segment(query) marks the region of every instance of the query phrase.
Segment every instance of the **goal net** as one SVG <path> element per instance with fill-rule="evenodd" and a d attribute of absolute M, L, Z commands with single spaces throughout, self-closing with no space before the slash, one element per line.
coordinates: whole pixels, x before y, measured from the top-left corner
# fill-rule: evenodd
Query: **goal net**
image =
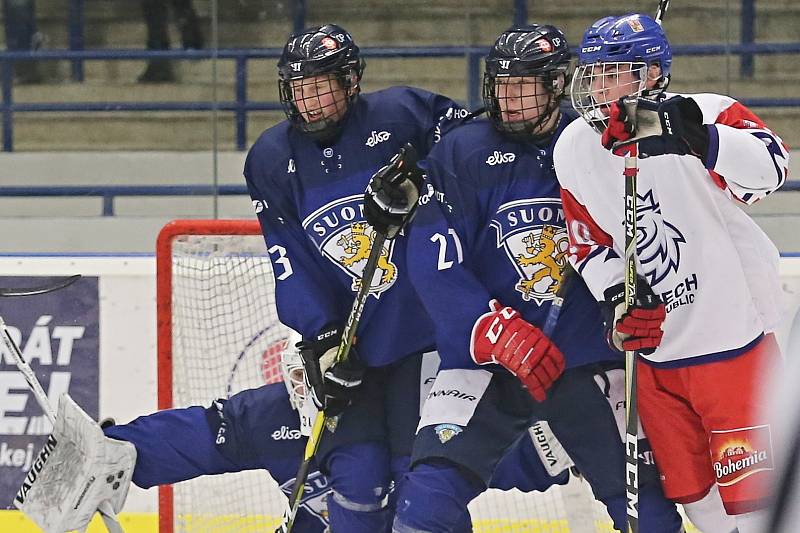
<path fill-rule="evenodd" d="M 278 361 L 290 331 L 278 321 L 274 298 L 274 280 L 264 241 L 256 221 L 214 220 L 172 221 L 161 230 L 157 246 L 158 340 L 159 409 L 208 404 L 213 399 L 232 395 L 241 390 L 281 380 Z M 286 500 L 279 487 L 264 470 L 199 478 L 159 489 L 159 521 L 161 533 L 227 533 L 272 532 L 279 525 Z M 470 505 L 477 533 L 526 532 L 592 533 L 612 530 L 603 507 L 593 499 L 586 483 L 574 477 L 568 485 L 550 488 L 546 493 L 490 490 Z"/>

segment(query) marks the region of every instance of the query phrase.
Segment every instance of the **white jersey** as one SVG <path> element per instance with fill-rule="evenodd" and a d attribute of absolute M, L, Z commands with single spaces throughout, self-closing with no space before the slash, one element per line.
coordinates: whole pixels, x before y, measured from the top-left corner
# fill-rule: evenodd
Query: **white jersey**
<path fill-rule="evenodd" d="M 705 164 L 695 156 L 663 155 L 640 160 L 637 187 L 637 269 L 667 306 L 662 344 L 647 359 L 658 366 L 682 366 L 737 355 L 775 327 L 780 317 L 780 289 L 778 273 L 778 250 L 763 232 L 734 202 L 752 203 L 782 186 L 788 173 L 789 150 L 751 111 L 731 98 L 713 94 L 683 95 L 697 101 L 710 132 L 709 152 Z M 598 300 L 602 300 L 605 289 L 624 280 L 624 159 L 603 148 L 598 134 L 584 121 L 576 120 L 565 129 L 555 146 L 554 161 L 569 229 L 571 261 Z"/>

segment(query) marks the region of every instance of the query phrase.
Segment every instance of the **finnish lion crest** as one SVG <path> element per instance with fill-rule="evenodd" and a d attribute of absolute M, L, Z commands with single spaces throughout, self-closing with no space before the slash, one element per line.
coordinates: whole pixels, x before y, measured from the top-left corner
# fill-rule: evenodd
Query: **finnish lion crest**
<path fill-rule="evenodd" d="M 490 222 L 497 232 L 497 246 L 503 246 L 520 278 L 515 287 L 525 301 L 534 301 L 538 304 L 553 299 L 561 283 L 567 260 L 569 246 L 563 211 L 559 199 L 551 198 L 520 200 L 502 205 Z"/>
<path fill-rule="evenodd" d="M 352 279 L 351 290 L 357 292 L 361 285 L 361 280 L 376 234 L 375 230 L 364 220 L 363 209 L 363 193 L 335 200 L 321 207 L 303 219 L 303 227 L 315 243 L 323 255 Z M 395 240 L 385 242 L 377 263 L 376 271 L 370 283 L 370 294 L 377 298 L 394 284 L 398 277 L 397 267 L 391 258 Z"/>
<path fill-rule="evenodd" d="M 527 267 L 535 269 L 530 278 L 521 279 L 514 288 L 522 294 L 525 301 L 548 294 L 555 294 L 561 282 L 567 261 L 566 257 L 567 251 L 557 240 L 559 228 L 546 224 L 539 232 L 531 231 L 521 239 L 526 246 L 525 252 L 517 255 L 515 259 L 517 263 L 523 270 Z"/>
<path fill-rule="evenodd" d="M 341 247 L 344 253 L 338 260 L 343 266 L 349 268 L 363 261 L 366 265 L 376 233 L 366 222 L 351 223 L 349 232 L 341 234 L 336 244 Z M 377 262 L 377 271 L 380 275 L 378 286 L 388 286 L 397 278 L 396 266 L 389 259 L 389 250 L 385 245 Z M 361 277 L 353 278 L 352 291 L 359 291 L 361 284 Z M 373 285 L 376 285 L 373 278 Z"/>

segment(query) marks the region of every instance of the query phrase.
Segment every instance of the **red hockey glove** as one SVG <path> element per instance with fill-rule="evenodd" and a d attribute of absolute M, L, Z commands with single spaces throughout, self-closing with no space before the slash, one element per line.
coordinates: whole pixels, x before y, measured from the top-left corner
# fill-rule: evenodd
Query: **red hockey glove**
<path fill-rule="evenodd" d="M 637 281 L 637 293 L 636 304 L 625 312 L 625 305 L 624 282 L 606 289 L 604 293 L 604 301 L 600 303 L 606 328 L 608 342 L 611 347 L 621 351 L 636 351 L 644 355 L 651 355 L 660 344 L 663 334 L 661 327 L 666 317 L 665 305 L 653 291 L 644 279 L 640 277 Z"/>
<path fill-rule="evenodd" d="M 601 142 L 606 149 L 611 150 L 615 143 L 626 141 L 632 137 L 634 128 L 633 123 L 627 113 L 621 99 L 611 104 L 609 112 L 608 124 L 606 128 L 602 133 Z"/>
<path fill-rule="evenodd" d="M 545 400 L 547 391 L 561 374 L 565 367 L 564 357 L 560 350 L 536 327 L 524 320 L 517 311 L 509 307 L 504 307 L 495 299 L 490 302 L 491 311 L 479 317 L 472 329 L 470 348 L 472 360 L 481 365 L 496 363 L 501 365 L 522 381 L 534 399 L 541 402 Z"/>
<path fill-rule="evenodd" d="M 676 96 L 668 99 L 655 101 L 645 98 L 638 98 L 636 109 L 636 125 L 635 130 L 621 99 L 611 105 L 608 126 L 602 137 L 603 146 L 617 155 L 625 155 L 628 146 L 634 143 L 638 144 L 638 155 L 640 159 L 667 154 L 696 156 L 702 161 L 706 160 L 709 148 L 709 135 L 707 127 L 703 123 L 703 113 L 694 99 Z"/>

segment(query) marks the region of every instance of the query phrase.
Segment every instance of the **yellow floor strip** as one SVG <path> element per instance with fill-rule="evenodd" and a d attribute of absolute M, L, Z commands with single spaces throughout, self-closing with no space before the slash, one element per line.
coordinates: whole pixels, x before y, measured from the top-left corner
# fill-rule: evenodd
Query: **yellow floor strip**
<path fill-rule="evenodd" d="M 565 521 L 551 520 L 480 520 L 475 522 L 475 533 L 570 533 L 569 528 Z M 119 518 L 126 533 L 158 533 L 158 522 L 156 514 L 142 513 L 122 513 Z M 39 529 L 19 511 L 0 511 L 0 533 L 41 533 Z M 95 516 L 88 529 L 88 533 L 102 533 L 106 531 L 99 517 Z M 280 518 L 264 520 L 258 520 L 258 530 L 268 527 L 277 527 Z M 598 522 L 595 529 L 597 533 L 615 533 L 609 523 Z M 220 517 L 221 522 L 230 525 L 230 517 Z M 690 526 L 687 531 L 697 533 L 696 529 Z M 247 524 L 237 524 L 248 526 L 253 525 L 252 520 Z M 207 520 L 202 521 L 208 526 Z M 191 519 L 186 524 L 190 525 Z"/>
<path fill-rule="evenodd" d="M 157 515 L 153 513 L 124 513 L 120 515 L 120 521 L 126 533 L 158 533 L 158 522 Z M 42 533 L 39 528 L 19 511 L 0 511 L 0 532 L 5 533 Z M 95 516 L 86 533 L 100 533 L 107 532 L 99 516 Z"/>

